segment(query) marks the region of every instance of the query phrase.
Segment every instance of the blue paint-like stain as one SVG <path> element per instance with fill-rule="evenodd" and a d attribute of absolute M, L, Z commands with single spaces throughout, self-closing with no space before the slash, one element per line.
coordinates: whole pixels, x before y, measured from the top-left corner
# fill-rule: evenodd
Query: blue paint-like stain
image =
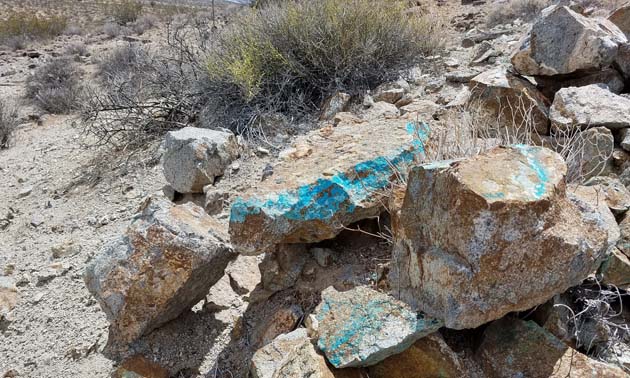
<path fill-rule="evenodd" d="M 545 194 L 546 190 L 546 184 L 550 181 L 546 170 L 542 163 L 535 157 L 532 150 L 537 147 L 533 147 L 521 144 L 519 144 L 514 146 L 525 156 L 530 167 L 536 174 L 539 182 L 535 184 L 534 189 L 534 195 L 536 199 L 540 199 Z"/>
<path fill-rule="evenodd" d="M 407 132 L 413 136 L 410 147 L 402 147 L 392 156 L 380 156 L 370 160 L 359 163 L 353 167 L 353 174 L 350 176 L 340 173 L 329 178 L 320 178 L 314 183 L 272 195 L 264 199 L 254 198 L 247 199 L 237 198 L 231 208 L 230 223 L 244 223 L 248 216 L 264 213 L 269 217 L 274 218 L 280 216 L 289 220 L 328 220 L 338 213 L 352 213 L 355 209 L 355 204 L 363 201 L 375 193 L 387 187 L 393 174 L 407 164 L 413 163 L 416 156 L 425 153 L 425 143 L 428 138 L 430 129 L 427 123 L 416 124 L 409 122 L 406 126 Z"/>
<path fill-rule="evenodd" d="M 494 193 L 485 193 L 483 196 L 487 199 L 492 200 L 496 200 L 505 198 L 505 193 L 501 192 L 496 192 Z"/>
<path fill-rule="evenodd" d="M 318 348 L 324 352 L 327 358 L 334 366 L 339 367 L 346 361 L 357 357 L 363 361 L 371 356 L 363 356 L 359 354 L 363 340 L 367 336 L 372 336 L 384 327 L 387 316 L 394 313 L 414 328 L 416 334 L 429 333 L 438 329 L 442 324 L 435 318 L 426 319 L 423 314 L 417 314 L 394 303 L 384 298 L 377 298 L 364 303 L 352 303 L 348 301 L 334 301 L 329 298 L 323 298 L 323 302 L 317 314 L 317 319 L 320 324 L 322 332 L 318 340 Z M 337 312 L 334 323 L 327 325 L 323 323 L 331 310 Z"/>

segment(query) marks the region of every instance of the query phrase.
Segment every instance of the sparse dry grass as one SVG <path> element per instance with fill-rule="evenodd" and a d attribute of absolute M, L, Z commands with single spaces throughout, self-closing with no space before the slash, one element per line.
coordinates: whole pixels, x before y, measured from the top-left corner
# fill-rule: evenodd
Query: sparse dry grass
<path fill-rule="evenodd" d="M 511 23 L 517 19 L 526 22 L 533 22 L 540 14 L 543 9 L 552 4 L 551 0 L 512 0 L 508 2 L 497 6 L 493 10 L 489 12 L 486 21 L 487 26 L 492 27 L 503 24 Z"/>
<path fill-rule="evenodd" d="M 141 2 L 134 0 L 123 0 L 114 3 L 109 6 L 108 14 L 119 24 L 124 25 L 134 22 L 139 18 L 143 10 L 143 6 Z"/>
<path fill-rule="evenodd" d="M 4 149 L 8 148 L 12 139 L 13 134 L 18 124 L 17 119 L 17 111 L 16 107 L 11 104 L 6 100 L 0 99 L 0 149 Z"/>
<path fill-rule="evenodd" d="M 15 49 L 24 48 L 29 41 L 50 39 L 62 34 L 67 25 L 67 19 L 62 16 L 39 16 L 36 14 L 25 12 L 12 12 L 4 19 L 0 21 L 0 43 L 3 43 Z"/>

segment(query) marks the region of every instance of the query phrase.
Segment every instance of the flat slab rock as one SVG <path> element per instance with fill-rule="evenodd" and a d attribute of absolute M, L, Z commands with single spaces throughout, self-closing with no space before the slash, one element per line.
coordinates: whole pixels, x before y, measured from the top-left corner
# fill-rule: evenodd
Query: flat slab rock
<path fill-rule="evenodd" d="M 322 301 L 313 313 L 317 324 L 315 328 L 318 336 L 317 346 L 325 355 L 330 363 L 337 368 L 365 366 L 373 365 L 392 355 L 403 352 L 419 339 L 438 330 L 442 324 L 438 321 L 415 312 L 407 305 L 386 294 L 364 287 L 358 287 L 345 292 L 339 292 L 331 287 L 322 292 Z"/>
<path fill-rule="evenodd" d="M 421 159 L 424 151 L 424 142 L 428 137 L 428 126 L 424 124 L 417 125 L 409 121 L 380 119 L 362 123 L 348 122 L 341 123 L 336 127 L 326 127 L 298 139 L 296 143 L 303 152 L 296 157 L 289 154 L 273 168 L 273 175 L 249 190 L 232 204 L 230 219 L 230 234 L 232 243 L 239 252 L 245 254 L 260 254 L 271 250 L 275 245 L 283 243 L 311 243 L 335 237 L 346 226 L 361 219 L 377 215 L 381 212 L 387 195 L 384 190 L 411 164 Z"/>
<path fill-rule="evenodd" d="M 587 203 L 567 198 L 565 190 L 566 166 L 560 155 L 545 148 L 518 145 L 511 147 L 498 147 L 475 157 L 458 161 L 449 161 L 415 167 L 409 173 L 407 190 L 400 212 L 396 212 L 392 221 L 395 241 L 390 283 L 402 300 L 431 316 L 444 321 L 446 327 L 455 329 L 474 328 L 511 312 L 526 310 L 579 283 L 596 269 L 597 263 L 608 249 L 608 237 L 603 220 L 598 210 Z"/>

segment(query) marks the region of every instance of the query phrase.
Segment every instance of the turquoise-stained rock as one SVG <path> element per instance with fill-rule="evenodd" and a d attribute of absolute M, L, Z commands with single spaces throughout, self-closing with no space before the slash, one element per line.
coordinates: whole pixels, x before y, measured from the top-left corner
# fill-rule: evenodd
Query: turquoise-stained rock
<path fill-rule="evenodd" d="M 395 239 L 390 286 L 396 295 L 414 308 L 443 321 L 446 327 L 455 329 L 474 328 L 512 312 L 527 310 L 576 285 L 596 270 L 609 245 L 606 223 L 598 209 L 587 202 L 574 197 L 567 197 L 565 180 L 566 166 L 560 155 L 545 148 L 518 145 L 510 147 L 499 147 L 469 159 L 414 167 L 409 174 L 406 194 L 399 211 L 395 211 L 392 224 Z"/>
<path fill-rule="evenodd" d="M 317 346 L 323 352 L 330 363 L 337 368 L 368 366 L 373 365 L 392 355 L 403 352 L 417 340 L 438 330 L 441 325 L 439 321 L 415 312 L 407 305 L 386 294 L 364 287 L 358 287 L 345 292 L 339 292 L 331 287 L 322 292 L 322 301 L 315 310 L 312 320 L 317 338 Z"/>
<path fill-rule="evenodd" d="M 337 126 L 318 130 L 295 141 L 306 154 L 282 154 L 286 158 L 273 168 L 273 175 L 245 193 L 232 204 L 230 219 L 230 232 L 231 240 L 237 250 L 244 254 L 257 254 L 269 251 L 279 243 L 311 243 L 335 237 L 346 226 L 359 220 L 377 215 L 382 211 L 387 199 L 390 185 L 406 172 L 409 165 L 419 161 L 424 157 L 424 144 L 428 137 L 428 125 L 399 120 L 386 120 L 382 119 L 363 123 L 341 123 Z"/>

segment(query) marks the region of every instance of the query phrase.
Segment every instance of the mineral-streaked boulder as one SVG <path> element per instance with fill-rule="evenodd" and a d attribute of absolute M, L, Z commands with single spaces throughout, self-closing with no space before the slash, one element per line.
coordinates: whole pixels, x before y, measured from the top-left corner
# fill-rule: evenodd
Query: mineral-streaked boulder
<path fill-rule="evenodd" d="M 486 329 L 478 354 L 483 366 L 484 371 L 489 378 L 520 377 L 534 377 L 557 378 L 573 377 L 578 378 L 592 378 L 599 377 L 620 378 L 628 376 L 621 369 L 590 359 L 585 355 L 571 348 L 532 321 L 525 321 L 513 318 L 504 318 L 493 323 Z"/>
<path fill-rule="evenodd" d="M 540 134 L 548 134 L 549 120 L 548 121 L 549 101 L 530 82 L 509 73 L 501 66 L 474 77 L 470 82 L 471 95 L 469 101 L 481 103 L 494 117 L 498 117 L 503 123 L 524 129 L 526 122 L 533 122 L 529 126 L 534 128 Z"/>
<path fill-rule="evenodd" d="M 607 19 L 614 24 L 624 33 L 625 33 L 626 37 L 630 39 L 630 4 L 627 4 L 620 7 L 613 12 L 611 14 Z"/>
<path fill-rule="evenodd" d="M 306 143 L 312 147 L 312 154 L 296 160 L 283 160 L 275 166 L 273 176 L 247 191 L 231 205 L 230 228 L 231 241 L 240 252 L 246 254 L 258 254 L 274 250 L 276 245 L 284 243 L 311 243 L 334 237 L 346 226 L 359 220 L 378 215 L 382 210 L 387 197 L 386 188 L 406 171 L 406 166 L 423 157 L 424 142 L 428 137 L 428 125 L 399 120 L 380 120 L 363 124 L 341 123 L 334 127 L 318 130 L 298 139 L 295 143 Z"/>
<path fill-rule="evenodd" d="M 512 63 L 516 71 L 524 75 L 543 75 L 548 76 L 572 73 L 578 71 L 602 69 L 612 64 L 617 56 L 619 45 L 629 42 L 622 31 L 610 21 L 603 19 L 596 19 L 588 18 L 577 13 L 565 6 L 553 6 L 543 10 L 543 16 L 533 25 L 530 35 L 523 39 L 517 51 L 512 57 Z"/>
<path fill-rule="evenodd" d="M 181 193 L 202 193 L 205 185 L 213 183 L 216 177 L 222 176 L 225 170 L 239 155 L 239 147 L 234 135 L 230 132 L 191 127 L 181 129 L 167 133 L 163 146 L 164 153 L 162 159 L 163 170 L 166 179 L 175 190 Z"/>
<path fill-rule="evenodd" d="M 607 284 L 611 284 L 621 289 L 626 290 L 630 288 L 630 259 L 622 252 L 618 248 L 613 248 L 610 255 L 603 263 L 599 271 L 602 279 L 602 283 Z"/>
<path fill-rule="evenodd" d="M 511 147 L 500 147 L 466 160 L 434 163 L 412 168 L 409 174 L 407 190 L 400 212 L 393 217 L 395 243 L 390 286 L 400 298 L 428 315 L 444 321 L 446 327 L 456 329 L 473 328 L 511 312 L 526 310 L 579 283 L 595 269 L 599 258 L 607 251 L 607 235 L 600 213 L 585 202 L 573 202 L 565 196 L 566 165 L 559 155 L 545 148 L 518 145 Z"/>
<path fill-rule="evenodd" d="M 279 378 L 283 377 L 302 378 L 334 378 L 333 374 L 328 367 L 323 356 L 319 355 L 310 341 L 304 328 L 300 328 L 290 333 L 278 336 L 275 340 L 257 351 L 254 355 L 251 362 L 250 373 L 253 378 Z"/>
<path fill-rule="evenodd" d="M 163 198 L 149 197 L 144 203 L 124 235 L 106 244 L 101 252 L 86 269 L 85 280 L 88 289 L 98 300 L 110 323 L 109 344 L 115 346 L 127 344 L 174 318 L 204 298 L 211 286 L 221 278 L 228 263 L 236 255 L 225 241 L 227 237 L 220 224 L 204 213 L 203 209 L 190 203 L 176 206 Z"/>
<path fill-rule="evenodd" d="M 369 378 L 462 378 L 469 377 L 468 373 L 459 357 L 446 343 L 440 334 L 436 332 L 419 340 L 402 353 L 392 356 L 377 364 L 369 368 Z"/>
<path fill-rule="evenodd" d="M 436 331 L 441 326 L 440 322 L 413 311 L 405 304 L 386 294 L 364 287 L 358 287 L 345 292 L 339 292 L 331 287 L 322 292 L 322 301 L 313 312 L 317 324 L 316 331 L 318 338 L 317 345 L 334 367 L 341 368 L 373 365 L 390 356 L 404 351 L 417 340 Z"/>
<path fill-rule="evenodd" d="M 630 127 L 630 99 L 617 95 L 598 85 L 587 85 L 589 86 L 563 88 L 557 92 L 550 110 L 549 116 L 553 127 L 560 130 L 572 130 L 576 128 L 582 129 L 592 127 L 606 127 L 610 129 L 620 129 Z"/>

